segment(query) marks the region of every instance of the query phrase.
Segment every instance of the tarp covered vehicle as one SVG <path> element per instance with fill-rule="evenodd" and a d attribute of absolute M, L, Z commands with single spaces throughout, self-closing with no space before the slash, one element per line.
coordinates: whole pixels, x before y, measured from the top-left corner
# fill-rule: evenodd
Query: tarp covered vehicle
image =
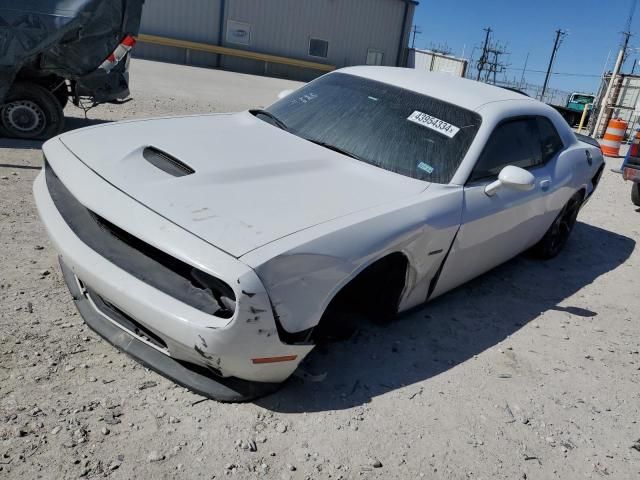
<path fill-rule="evenodd" d="M 128 96 L 128 53 L 135 43 L 134 36 L 138 34 L 143 0 L 0 0 L 0 135 L 21 138 L 48 138 L 61 132 L 64 122 L 63 109 L 70 98 L 77 106 L 81 103 L 91 105 L 122 100 Z"/>

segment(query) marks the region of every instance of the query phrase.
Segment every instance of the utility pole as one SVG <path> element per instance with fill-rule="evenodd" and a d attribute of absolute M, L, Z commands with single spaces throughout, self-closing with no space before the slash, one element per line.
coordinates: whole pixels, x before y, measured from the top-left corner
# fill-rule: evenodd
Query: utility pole
<path fill-rule="evenodd" d="M 486 63 L 487 59 L 487 51 L 489 44 L 490 33 L 492 32 L 491 26 L 484 29 L 486 34 L 483 47 L 481 56 L 477 64 L 477 69 L 478 71 L 476 79 L 478 82 L 480 79 L 480 77 Z"/>
<path fill-rule="evenodd" d="M 627 56 L 627 52 L 629 40 L 631 35 L 630 31 L 626 31 L 622 33 L 624 39 L 622 45 L 621 50 L 623 54 L 622 58 L 622 62 L 620 66 L 621 71 L 622 69 Z"/>
<path fill-rule="evenodd" d="M 637 5 L 637 0 L 632 0 L 631 2 L 629 14 L 627 20 L 625 27 L 625 31 L 623 33 L 623 40 L 622 44 L 623 54 L 622 63 L 620 67 L 622 71 L 627 55 L 627 50 L 629 39 L 631 35 L 631 28 L 633 19 Z"/>
<path fill-rule="evenodd" d="M 530 53 L 531 52 L 528 52 L 525 60 L 521 78 L 520 83 L 520 88 L 522 88 L 523 84 L 524 84 L 526 68 L 527 66 Z"/>
<path fill-rule="evenodd" d="M 500 61 L 500 56 L 507 54 L 505 45 L 494 44 L 492 43 L 487 49 L 487 59 L 486 64 L 488 65 L 486 71 L 484 80 L 487 84 L 492 76 L 493 78 L 493 84 L 497 84 L 497 73 L 501 73 L 504 72 L 506 65 Z"/>
<path fill-rule="evenodd" d="M 556 30 L 556 35 L 552 51 L 542 90 L 540 97 L 540 101 L 543 101 L 544 97 L 548 84 L 551 72 L 556 55 L 561 43 L 562 38 L 566 35 L 566 32 L 560 29 Z"/>
<path fill-rule="evenodd" d="M 413 49 L 415 48 L 415 44 L 416 36 L 417 35 L 422 33 L 421 29 L 416 25 L 413 25 L 412 33 L 413 37 L 412 40 L 412 44 L 411 48 Z"/>
<path fill-rule="evenodd" d="M 596 131 L 601 123 L 606 111 L 608 110 L 609 99 L 614 85 L 617 81 L 617 77 L 620 72 L 626 56 L 630 35 L 631 37 L 631 27 L 633 18 L 637 5 L 637 0 L 632 0 L 629 13 L 623 34 L 623 40 L 621 44 L 621 48 L 618 54 L 617 60 L 605 91 L 604 96 L 598 99 L 597 102 L 599 108 L 596 121 L 592 125 L 591 121 L 593 117 L 589 119 L 589 131 L 590 135 L 595 135 Z M 603 73 L 603 82 L 606 76 Z"/>

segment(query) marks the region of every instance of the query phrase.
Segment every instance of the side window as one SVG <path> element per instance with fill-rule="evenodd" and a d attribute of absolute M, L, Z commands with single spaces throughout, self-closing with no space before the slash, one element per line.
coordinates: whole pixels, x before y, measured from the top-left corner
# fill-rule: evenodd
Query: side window
<path fill-rule="evenodd" d="M 537 117 L 539 131 L 540 133 L 540 139 L 542 147 L 542 162 L 545 163 L 550 160 L 565 147 L 555 127 L 548 118 L 541 117 Z"/>
<path fill-rule="evenodd" d="M 535 118 L 524 118 L 503 123 L 496 128 L 487 143 L 472 173 L 470 181 L 485 179 L 496 177 L 505 166 L 512 165 L 524 168 L 532 167 L 542 163 L 538 126 Z"/>
<path fill-rule="evenodd" d="M 327 58 L 328 54 L 328 48 L 329 46 L 328 41 L 323 40 L 314 38 L 310 38 L 309 43 L 309 47 L 308 52 L 309 56 L 311 56 L 323 58 Z"/>
<path fill-rule="evenodd" d="M 383 56 L 383 52 L 373 49 L 368 49 L 366 61 L 366 65 L 375 65 L 379 66 L 382 65 Z"/>

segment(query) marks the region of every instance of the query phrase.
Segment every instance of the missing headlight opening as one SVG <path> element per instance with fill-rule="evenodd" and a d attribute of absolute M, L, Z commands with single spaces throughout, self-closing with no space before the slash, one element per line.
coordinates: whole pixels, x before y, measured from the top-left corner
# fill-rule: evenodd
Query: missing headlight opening
<path fill-rule="evenodd" d="M 180 260 L 145 242 L 83 206 L 62 183 L 45 159 L 45 171 L 47 184 L 52 198 L 63 218 L 76 235 L 91 248 L 116 265 L 142 281 L 187 304 L 204 312 L 225 319 L 231 318 L 234 314 L 236 297 L 232 288 L 224 282 Z"/>
<path fill-rule="evenodd" d="M 191 276 L 201 288 L 210 293 L 216 301 L 219 307 L 218 311 L 213 314 L 223 318 L 231 318 L 235 312 L 236 300 L 234 292 L 227 284 L 216 278 L 202 271 L 193 268 L 191 271 Z"/>

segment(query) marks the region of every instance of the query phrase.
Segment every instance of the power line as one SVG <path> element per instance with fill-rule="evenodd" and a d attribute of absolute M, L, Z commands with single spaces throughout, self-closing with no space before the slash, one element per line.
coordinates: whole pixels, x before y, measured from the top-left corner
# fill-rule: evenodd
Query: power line
<path fill-rule="evenodd" d="M 444 43 L 440 43 L 436 44 L 433 42 L 431 42 L 428 48 L 430 50 L 437 53 L 445 55 L 452 55 L 453 51 L 449 46 L 447 42 L 445 41 Z"/>
<path fill-rule="evenodd" d="M 588 77 L 599 78 L 602 76 L 599 74 L 583 74 L 579 73 L 559 72 L 550 72 L 551 75 L 567 76 L 582 77 Z M 526 73 L 539 73 L 546 74 L 546 70 L 526 69 L 526 64 L 524 69 L 520 67 L 504 67 L 508 70 L 514 70 L 523 71 Z"/>

